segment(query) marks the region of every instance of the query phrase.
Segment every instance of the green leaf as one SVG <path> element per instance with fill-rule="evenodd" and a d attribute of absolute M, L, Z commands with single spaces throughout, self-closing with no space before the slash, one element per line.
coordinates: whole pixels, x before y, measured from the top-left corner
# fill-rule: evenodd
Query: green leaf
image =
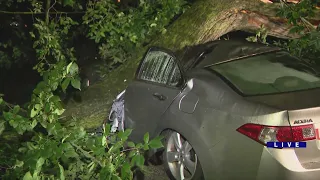
<path fill-rule="evenodd" d="M 0 105 L 4 102 L 2 97 L 0 97 Z"/>
<path fill-rule="evenodd" d="M 295 19 L 299 18 L 300 16 L 298 12 L 294 11 L 292 14 L 292 17 Z"/>
<path fill-rule="evenodd" d="M 101 142 L 102 140 L 102 144 L 100 145 L 105 146 L 107 145 L 107 138 L 104 136 L 103 135 Z"/>
<path fill-rule="evenodd" d="M 62 115 L 64 113 L 65 109 L 56 109 L 55 108 L 54 113 L 58 115 Z"/>
<path fill-rule="evenodd" d="M 129 142 L 127 143 L 128 147 L 133 148 L 135 147 L 135 144 L 133 142 Z"/>
<path fill-rule="evenodd" d="M 162 137 L 159 136 L 153 139 L 149 142 L 149 147 L 152 148 L 156 149 L 159 148 L 163 147 L 163 145 L 161 141 Z"/>
<path fill-rule="evenodd" d="M 106 166 L 102 168 L 99 173 L 100 178 L 98 179 L 102 180 L 106 180 L 108 176 L 109 172 L 108 166 Z"/>
<path fill-rule="evenodd" d="M 93 171 L 92 170 L 95 168 L 95 164 L 92 164 L 89 169 L 89 173 Z"/>
<path fill-rule="evenodd" d="M 143 156 L 139 154 L 140 155 L 135 156 L 136 158 L 135 162 L 138 167 L 142 167 L 144 164 L 144 160 L 145 162 L 144 156 Z"/>
<path fill-rule="evenodd" d="M 75 151 L 73 148 L 68 150 L 63 154 L 67 157 L 70 158 L 74 158 L 79 156 Z"/>
<path fill-rule="evenodd" d="M 31 126 L 32 129 L 37 125 L 38 121 L 36 119 L 32 121 Z"/>
<path fill-rule="evenodd" d="M 130 151 L 129 155 L 127 156 L 130 158 L 131 158 L 136 155 L 136 151 Z"/>
<path fill-rule="evenodd" d="M 44 164 L 45 160 L 45 159 L 41 157 L 37 160 L 36 167 L 36 171 L 39 172 L 40 172 L 43 164 Z"/>
<path fill-rule="evenodd" d="M 64 169 L 60 164 L 59 162 L 58 166 L 59 164 L 60 174 L 60 180 L 65 180 Z"/>
<path fill-rule="evenodd" d="M 14 120 L 10 120 L 9 123 L 13 128 L 17 128 L 19 124 L 17 124 L 19 123 Z"/>
<path fill-rule="evenodd" d="M 22 161 L 16 160 L 16 162 L 14 166 L 14 168 L 18 167 L 22 167 L 24 164 L 24 162 Z"/>
<path fill-rule="evenodd" d="M 79 72 L 79 68 L 77 64 L 76 63 L 72 63 L 72 64 L 69 69 L 69 73 L 72 75 L 74 75 Z"/>
<path fill-rule="evenodd" d="M 74 3 L 74 1 L 72 0 L 65 0 L 63 1 L 64 3 L 63 2 L 64 6 L 69 6 L 73 7 Z"/>
<path fill-rule="evenodd" d="M 132 133 L 132 129 L 126 129 L 124 132 L 124 136 L 126 137 L 130 137 L 128 136 Z"/>
<path fill-rule="evenodd" d="M 143 144 L 142 143 L 138 143 L 137 145 L 136 143 L 136 148 L 140 149 L 143 148 Z"/>
<path fill-rule="evenodd" d="M 68 74 L 69 74 L 71 65 L 74 63 L 72 62 L 70 63 L 69 63 L 66 69 L 67 73 Z"/>
<path fill-rule="evenodd" d="M 81 86 L 80 88 L 81 84 L 79 79 L 72 79 L 71 81 L 71 85 L 75 88 L 81 90 Z"/>
<path fill-rule="evenodd" d="M 32 109 L 31 110 L 30 117 L 32 118 L 36 116 L 38 114 L 38 110 L 37 112 L 34 108 Z"/>
<path fill-rule="evenodd" d="M 13 111 L 14 114 L 16 114 L 20 111 L 20 107 L 21 106 L 18 105 L 14 106 Z"/>
<path fill-rule="evenodd" d="M 149 151 L 149 145 L 148 144 L 144 144 L 143 150 L 147 151 L 148 149 Z"/>
<path fill-rule="evenodd" d="M 144 136 L 144 142 L 147 144 L 149 141 L 149 133 L 147 132 Z"/>
<path fill-rule="evenodd" d="M 131 167 L 129 163 L 127 162 L 126 162 L 122 165 L 121 172 L 121 179 L 132 179 L 131 176 L 132 172 L 131 171 Z"/>
<path fill-rule="evenodd" d="M 5 129 L 5 121 L 1 121 L 0 124 L 0 136 L 2 133 Z"/>
<path fill-rule="evenodd" d="M 39 104 L 35 104 L 35 106 L 34 106 L 36 110 L 40 110 L 41 109 L 41 105 Z"/>
<path fill-rule="evenodd" d="M 103 128 L 104 132 L 104 134 L 103 132 L 104 136 L 108 136 L 110 132 L 111 126 L 110 124 L 105 124 Z"/>
<path fill-rule="evenodd" d="M 33 178 L 30 172 L 31 171 L 28 172 L 24 175 L 23 180 L 33 180 Z"/>
<path fill-rule="evenodd" d="M 120 139 L 124 140 L 128 138 L 132 131 L 132 129 L 126 129 L 124 132 L 120 131 L 117 135 Z"/>
<path fill-rule="evenodd" d="M 33 38 L 35 38 L 35 36 L 33 32 L 30 32 L 30 36 Z"/>
<path fill-rule="evenodd" d="M 70 78 L 66 78 L 66 80 L 65 78 L 61 85 L 62 90 L 65 92 L 67 88 L 70 83 L 71 79 Z"/>
<path fill-rule="evenodd" d="M 8 121 L 12 119 L 13 118 L 13 114 L 10 112 L 3 112 L 3 117 L 6 118 L 4 119 Z"/>
<path fill-rule="evenodd" d="M 45 109 L 45 113 L 49 113 L 50 111 L 50 107 L 51 109 L 50 103 L 46 103 L 45 106 L 44 111 Z"/>

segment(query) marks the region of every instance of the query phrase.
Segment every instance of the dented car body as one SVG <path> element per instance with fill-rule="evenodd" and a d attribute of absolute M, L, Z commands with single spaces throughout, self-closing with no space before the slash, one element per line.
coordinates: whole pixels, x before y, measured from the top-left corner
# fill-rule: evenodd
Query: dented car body
<path fill-rule="evenodd" d="M 320 127 L 320 79 L 316 70 L 280 49 L 259 44 L 239 41 L 215 41 L 189 48 L 178 56 L 167 50 L 159 48 L 152 48 L 148 50 L 137 70 L 135 78 L 126 89 L 124 96 L 124 128 L 132 128 L 131 140 L 139 142 L 147 131 L 152 138 L 169 131 L 177 134 L 174 139 L 175 149 L 166 144 L 163 151 L 167 152 L 167 165 L 171 179 L 188 179 L 186 173 L 180 172 L 175 172 L 175 167 L 185 170 L 192 174 L 189 179 L 196 179 L 199 167 L 205 179 L 268 180 L 272 179 L 287 180 L 304 180 L 320 179 L 320 141 L 315 138 L 315 129 Z M 267 141 L 307 141 L 307 149 L 270 149 L 265 146 Z M 196 159 L 187 163 L 183 152 L 183 148 L 190 145 L 194 149 Z M 181 160 L 182 163 L 173 165 Z M 175 155 L 172 159 L 170 153 Z M 180 138 L 184 139 L 183 143 Z"/>

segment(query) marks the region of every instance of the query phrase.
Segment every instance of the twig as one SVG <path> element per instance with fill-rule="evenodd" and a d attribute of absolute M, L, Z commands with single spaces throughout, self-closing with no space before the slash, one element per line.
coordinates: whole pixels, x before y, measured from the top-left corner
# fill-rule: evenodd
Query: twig
<path fill-rule="evenodd" d="M 299 18 L 305 23 L 307 28 L 309 28 L 307 26 L 311 27 L 313 30 L 317 29 L 313 26 L 315 25 L 312 25 L 309 21 L 302 17 Z"/>
<path fill-rule="evenodd" d="M 70 143 L 70 144 L 82 152 L 86 157 L 91 159 L 93 161 L 97 163 L 102 167 L 104 167 L 104 165 L 98 160 L 93 156 L 91 155 L 86 151 L 79 146 L 73 143 Z"/>
<path fill-rule="evenodd" d="M 0 166 L 0 169 L 5 169 L 6 170 L 15 168 L 13 167 L 6 167 Z"/>
<path fill-rule="evenodd" d="M 33 24 L 35 20 L 34 19 L 34 12 L 29 8 L 28 8 L 32 14 L 31 13 L 33 22 Z"/>
<path fill-rule="evenodd" d="M 16 105 L 6 102 L 3 102 L 7 105 L 6 106 L 12 110 L 14 109 L 12 108 Z M 20 111 L 25 112 L 27 112 L 27 110 L 23 109 L 20 107 Z"/>
<path fill-rule="evenodd" d="M 46 2 L 46 6 L 45 13 L 46 11 L 45 18 L 46 25 L 49 25 L 50 16 L 49 11 L 50 13 L 50 6 L 51 0 L 47 0 Z"/>
<path fill-rule="evenodd" d="M 312 31 L 308 28 L 311 27 L 314 31 L 316 29 L 312 23 L 311 23 L 303 17 L 300 17 L 301 21 L 303 22 L 305 27 L 310 31 Z M 295 11 L 292 9 L 293 8 L 288 5 L 286 0 L 281 0 L 281 2 L 284 2 L 282 3 L 292 11 Z"/>
<path fill-rule="evenodd" d="M 56 0 L 55 1 L 50 7 L 49 7 L 47 11 L 50 12 L 50 9 L 52 9 L 56 3 Z"/>
<path fill-rule="evenodd" d="M 133 150 L 140 150 L 137 148 L 128 148 L 130 149 L 125 149 L 119 152 L 125 152 Z"/>

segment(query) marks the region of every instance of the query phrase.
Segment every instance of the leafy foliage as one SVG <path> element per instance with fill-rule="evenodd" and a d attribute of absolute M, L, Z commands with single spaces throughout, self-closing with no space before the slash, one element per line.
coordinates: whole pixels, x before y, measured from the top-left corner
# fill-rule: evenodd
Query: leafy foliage
<path fill-rule="evenodd" d="M 255 36 L 251 36 L 245 39 L 248 41 L 253 42 L 257 42 L 265 44 L 269 44 L 267 42 L 267 38 L 268 32 L 267 34 L 267 30 L 263 25 L 256 31 L 256 35 Z"/>
<path fill-rule="evenodd" d="M 303 59 L 312 63 L 320 63 L 317 60 L 320 54 L 320 27 L 315 27 L 307 20 L 315 16 L 316 6 L 320 1 L 316 0 L 306 0 L 294 5 L 285 4 L 279 9 L 278 14 L 279 15 L 287 19 L 288 19 L 288 23 L 292 24 L 291 32 L 296 33 L 301 35 L 301 38 L 291 40 L 288 42 L 279 42 L 275 44 L 287 49 L 291 53 Z"/>
<path fill-rule="evenodd" d="M 89 26 L 88 36 L 96 42 L 101 43 L 100 52 L 102 58 L 107 59 L 111 57 L 113 61 L 112 63 L 121 63 L 125 61 L 136 47 L 142 45 L 143 42 L 147 42 L 153 35 L 160 33 L 166 33 L 166 27 L 172 19 L 183 12 L 187 6 L 186 5 L 186 1 L 182 0 L 161 0 L 157 1 L 151 0 L 141 1 L 137 8 L 131 8 L 127 11 L 121 11 L 117 9 L 117 5 L 109 1 L 90 1 L 86 13 L 83 18 L 83 23 Z"/>
<path fill-rule="evenodd" d="M 37 63 L 34 67 L 43 78 L 33 91 L 31 100 L 27 107 L 22 107 L 5 102 L 0 95 L 0 108 L 2 112 L 0 120 L 0 134 L 2 138 L 9 133 L 18 137 L 21 143 L 8 143 L 0 148 L 1 156 L 1 169 L 4 173 L 1 179 L 73 179 L 77 178 L 84 179 L 133 179 L 134 167 L 142 167 L 145 161 L 144 152 L 152 148 L 162 148 L 161 136 L 151 140 L 148 133 L 144 136 L 143 143 L 128 142 L 128 138 L 131 133 L 130 129 L 114 134 L 110 134 L 108 124 L 104 129 L 103 136 L 91 136 L 80 126 L 64 126 L 58 121 L 65 110 L 60 98 L 54 94 L 58 90 L 66 91 L 69 86 L 81 90 L 81 81 L 74 48 L 70 42 L 73 35 L 73 29 L 83 24 L 89 28 L 88 36 L 101 44 L 101 55 L 113 58 L 113 63 L 122 62 L 130 55 L 135 46 L 140 45 L 153 35 L 160 32 L 165 34 L 165 28 L 175 16 L 182 13 L 185 2 L 181 0 L 176 0 L 149 2 L 141 1 L 138 7 L 122 10 L 112 1 L 89 1 L 87 6 L 86 13 L 83 17 L 83 22 L 76 21 L 67 15 L 51 16 L 47 13 L 58 5 L 66 6 L 76 9 L 82 4 L 72 0 L 60 1 L 19 1 L 19 3 L 28 3 L 32 8 L 32 12 L 44 12 L 45 17 L 36 17 L 32 26 L 30 33 L 25 35 L 33 44 L 35 51 Z M 11 8 L 18 4 L 8 0 L 5 5 Z M 4 52 L 3 59 L 7 57 Z M 12 152 L 9 156 L 6 152 Z"/>
<path fill-rule="evenodd" d="M 1 3 L 1 8 L 6 7 L 12 10 L 21 3 L 26 4 L 32 8 L 32 13 L 43 13 L 45 17 L 36 17 L 28 35 L 20 30 L 15 31 L 19 36 L 17 40 L 13 41 L 9 39 L 5 42 L 0 42 L 0 65 L 8 66 L 17 60 L 26 57 L 30 57 L 18 42 L 31 41 L 37 63 L 34 67 L 44 79 L 34 89 L 31 100 L 27 107 L 22 107 L 5 102 L 0 93 L 0 133 L 1 141 L 6 136 L 10 135 L 18 137 L 19 143 L 7 142 L 0 148 L 0 170 L 5 173 L 0 179 L 73 179 L 77 178 L 82 179 L 132 179 L 135 167 L 142 167 L 145 161 L 144 152 L 150 149 L 162 147 L 161 137 L 150 139 L 148 132 L 144 137 L 142 142 L 137 144 L 128 141 L 131 131 L 130 129 L 114 134 L 109 133 L 110 126 L 106 125 L 102 136 L 93 136 L 88 134 L 84 128 L 77 126 L 65 126 L 58 122 L 65 110 L 60 98 L 54 94 L 58 90 L 65 91 L 70 86 L 81 91 L 81 80 L 79 76 L 79 68 L 75 54 L 75 49 L 71 43 L 75 27 L 87 27 L 87 36 L 100 45 L 100 53 L 103 59 L 113 58 L 111 64 L 124 62 L 131 55 L 135 48 L 149 42 L 151 38 L 160 33 L 165 33 L 170 22 L 187 8 L 187 3 L 182 0 L 176 0 L 140 1 L 139 6 L 122 9 L 115 2 L 107 0 L 95 1 L 89 1 L 86 7 L 82 8 L 83 2 L 72 0 L 42 1 L 32 0 L 21 0 L 16 3 L 12 0 Z M 313 1 L 306 0 L 297 5 L 284 5 L 278 14 L 288 19 L 293 26 L 292 33 L 300 33 L 302 38 L 276 44 L 286 48 L 292 53 L 315 62 L 320 50 L 319 37 L 319 28 L 313 28 L 307 20 L 314 15 L 313 11 L 314 5 Z M 67 8 L 74 10 L 84 9 L 85 13 L 81 21 L 77 21 L 66 13 L 59 13 L 54 7 Z M 262 26 L 255 36 L 248 39 L 252 41 L 266 43 L 267 32 Z M 50 15 L 49 12 L 56 11 L 56 15 Z"/>
<path fill-rule="evenodd" d="M 319 1 L 317 0 L 304 0 L 297 4 L 287 4 L 283 1 L 281 8 L 278 9 L 278 15 L 288 20 L 288 22 L 292 27 L 290 31 L 291 33 L 295 33 L 301 36 L 300 38 L 288 40 L 289 41 L 279 41 L 272 43 L 275 45 L 283 48 L 287 50 L 292 54 L 302 59 L 306 62 L 315 64 L 319 64 L 320 48 L 320 26 L 316 27 L 307 20 L 315 16 L 316 6 Z M 262 26 L 256 33 L 256 35 L 248 37 L 247 40 L 253 42 L 258 42 L 262 43 L 267 44 L 267 30 Z"/>

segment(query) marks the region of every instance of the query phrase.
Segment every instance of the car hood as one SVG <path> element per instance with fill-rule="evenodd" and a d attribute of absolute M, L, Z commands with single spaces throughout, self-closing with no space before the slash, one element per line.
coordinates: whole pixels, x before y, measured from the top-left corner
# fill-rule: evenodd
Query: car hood
<path fill-rule="evenodd" d="M 304 91 L 300 91 L 285 93 L 276 94 L 262 95 L 253 96 L 245 97 L 244 98 L 249 101 L 266 105 L 270 107 L 276 108 L 280 110 L 294 110 L 308 108 L 316 107 L 320 107 L 320 88 L 309 90 Z"/>

